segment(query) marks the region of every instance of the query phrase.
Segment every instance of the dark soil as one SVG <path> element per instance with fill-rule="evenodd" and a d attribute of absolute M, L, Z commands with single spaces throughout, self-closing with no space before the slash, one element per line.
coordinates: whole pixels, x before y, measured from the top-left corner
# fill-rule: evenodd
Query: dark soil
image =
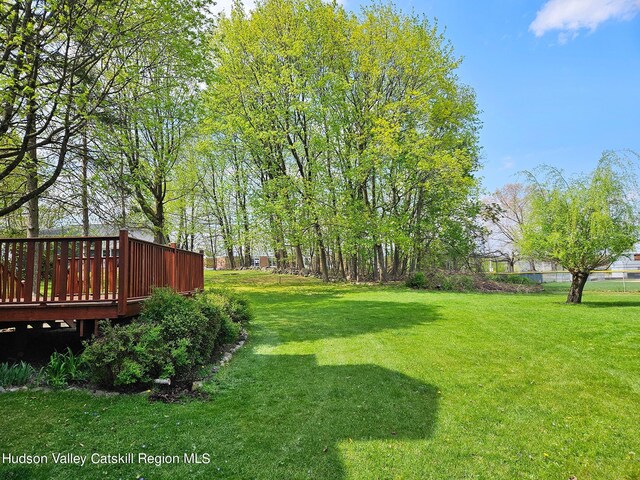
<path fill-rule="evenodd" d="M 157 401 L 165 403 L 180 403 L 191 400 L 198 400 L 205 401 L 209 400 L 209 396 L 207 393 L 197 390 L 195 391 L 188 388 L 180 387 L 174 388 L 164 388 L 161 390 L 154 391 L 148 395 L 149 401 Z"/>

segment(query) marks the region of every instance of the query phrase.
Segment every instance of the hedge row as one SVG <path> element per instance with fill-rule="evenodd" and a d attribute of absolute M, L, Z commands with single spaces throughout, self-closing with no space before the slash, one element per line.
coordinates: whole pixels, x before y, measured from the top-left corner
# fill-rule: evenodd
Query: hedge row
<path fill-rule="evenodd" d="M 195 379 L 201 367 L 210 361 L 217 347 L 235 341 L 241 330 L 241 325 L 248 322 L 251 316 L 247 302 L 229 293 L 209 291 L 187 298 L 168 289 L 157 289 L 150 298 L 145 301 L 141 315 L 130 324 L 112 326 L 107 322 L 101 324 L 101 336 L 86 345 L 82 357 L 90 372 L 90 379 L 96 383 L 107 388 L 127 389 L 147 388 L 157 378 L 171 379 L 172 384 L 187 385 Z"/>

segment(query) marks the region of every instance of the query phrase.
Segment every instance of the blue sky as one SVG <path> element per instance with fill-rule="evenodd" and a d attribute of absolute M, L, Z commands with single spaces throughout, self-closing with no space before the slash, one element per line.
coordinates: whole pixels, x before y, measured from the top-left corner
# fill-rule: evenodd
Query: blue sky
<path fill-rule="evenodd" d="M 539 164 L 552 164 L 570 173 L 585 172 L 594 168 L 603 150 L 632 149 L 640 153 L 640 1 L 630 0 L 467 0 L 405 0 L 396 2 L 401 9 L 437 18 L 440 26 L 445 28 L 457 54 L 465 57 L 459 73 L 460 80 L 475 89 L 483 123 L 481 138 L 484 165 L 480 173 L 485 189 L 492 191 L 506 183 L 517 181 L 519 171 L 532 169 Z M 355 7 L 355 1 L 348 2 L 346 7 Z"/>
<path fill-rule="evenodd" d="M 459 72 L 460 80 L 475 89 L 483 123 L 481 142 L 483 149 L 483 167 L 480 173 L 487 192 L 518 179 L 517 173 L 544 164 L 554 165 L 570 173 L 586 172 L 594 168 L 603 150 L 633 149 L 640 154 L 640 0 L 396 0 L 395 4 L 405 12 L 413 12 L 437 19 L 458 55 L 465 57 Z M 356 11 L 371 0 L 343 0 L 344 7 Z M 220 0 L 221 5 L 230 0 Z"/>

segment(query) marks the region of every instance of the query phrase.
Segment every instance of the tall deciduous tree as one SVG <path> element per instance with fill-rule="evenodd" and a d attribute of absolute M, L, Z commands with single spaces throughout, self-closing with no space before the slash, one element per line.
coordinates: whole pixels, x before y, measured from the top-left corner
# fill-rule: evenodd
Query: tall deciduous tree
<path fill-rule="evenodd" d="M 478 165 L 477 112 L 473 91 L 458 82 L 455 71 L 460 63 L 437 28 L 422 18 L 404 15 L 391 6 L 376 5 L 365 9 L 360 17 L 346 13 L 341 7 L 318 0 L 264 0 L 248 15 L 237 2 L 230 16 L 220 20 L 214 39 L 214 73 L 208 103 L 211 131 L 232 138 L 260 181 L 252 196 L 255 216 L 263 223 L 280 266 L 309 267 L 328 281 L 330 273 L 355 280 L 372 277 L 380 281 L 426 265 L 436 246 L 460 238 L 450 220 L 465 211 L 477 180 L 472 176 Z"/>
<path fill-rule="evenodd" d="M 515 263 L 521 258 L 519 245 L 530 210 L 531 188 L 520 183 L 505 184 L 502 188 L 496 190 L 492 196 L 485 201 L 491 212 L 489 230 L 489 256 L 504 259 L 507 263 L 509 272 L 514 272 Z M 534 261 L 529 262 L 534 266 Z"/>
<path fill-rule="evenodd" d="M 203 37 L 206 21 L 200 9 L 200 2 L 188 0 L 167 2 L 158 0 L 155 19 L 147 32 L 148 40 L 143 48 L 127 59 L 127 85 L 110 98 L 107 111 L 97 119 L 96 126 L 101 142 L 109 156 L 122 159 L 135 203 L 150 225 L 157 243 L 168 242 L 169 224 L 167 217 L 167 203 L 173 200 L 168 194 L 179 163 L 188 159 L 187 150 L 197 131 L 199 98 L 201 89 L 199 85 L 207 68 Z"/>
<path fill-rule="evenodd" d="M 620 159 L 614 152 L 605 152 L 601 158 L 596 169 L 590 175 L 571 179 L 565 178 L 560 171 L 549 167 L 542 168 L 542 176 L 531 176 L 532 186 L 531 218 L 525 226 L 521 245 L 523 252 L 535 257 L 556 262 L 568 270 L 573 277 L 566 303 L 581 304 L 584 285 L 593 269 L 608 266 L 622 254 L 630 249 L 639 238 L 639 221 L 637 203 L 631 199 L 638 193 L 630 168 L 622 164 Z"/>
<path fill-rule="evenodd" d="M 37 236 L 38 197 L 53 185 L 62 171 L 72 140 L 84 128 L 87 118 L 99 111 L 107 97 L 123 86 L 121 74 L 126 63 L 127 56 L 136 51 L 145 40 L 139 33 L 154 12 L 142 5 L 133 6 L 132 1 L 108 2 L 93 0 L 67 0 L 55 1 L 33 0 L 2 0 L 0 5 L 0 134 L 0 194 L 4 200 L 0 212 L 1 217 L 29 203 L 30 220 L 29 233 Z"/>

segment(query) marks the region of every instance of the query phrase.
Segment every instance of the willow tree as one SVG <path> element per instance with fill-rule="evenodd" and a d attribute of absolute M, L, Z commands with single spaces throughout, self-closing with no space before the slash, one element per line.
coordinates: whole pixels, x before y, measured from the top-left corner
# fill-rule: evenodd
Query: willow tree
<path fill-rule="evenodd" d="M 539 176 L 530 175 L 532 186 L 530 218 L 524 228 L 521 244 L 522 252 L 530 256 L 558 263 L 572 274 L 572 281 L 566 302 L 573 304 L 581 303 L 584 286 L 592 270 L 609 266 L 624 253 L 629 251 L 639 238 L 639 221 L 637 205 L 632 199 L 637 193 L 633 176 L 615 153 L 604 152 L 595 170 L 589 175 L 567 179 L 559 170 L 544 166 Z"/>

